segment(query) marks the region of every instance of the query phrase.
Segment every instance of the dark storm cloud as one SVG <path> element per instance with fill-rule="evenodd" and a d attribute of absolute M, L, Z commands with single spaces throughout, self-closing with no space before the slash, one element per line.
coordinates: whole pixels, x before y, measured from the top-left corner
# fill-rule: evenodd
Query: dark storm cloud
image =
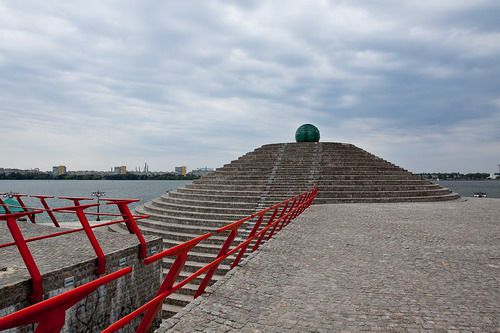
<path fill-rule="evenodd" d="M 500 126 L 500 27 L 495 18 L 500 14 L 498 1 L 381 1 L 323 1 L 261 2 L 257 1 L 151 2 L 0 2 L 0 114 L 2 118 L 1 140 L 12 150 L 0 166 L 49 168 L 52 164 L 63 163 L 72 169 L 106 169 L 113 165 L 126 164 L 133 168 L 146 160 L 157 169 L 167 170 L 179 163 L 191 167 L 218 166 L 264 143 L 292 140 L 294 129 L 303 122 L 317 123 L 325 140 L 352 142 L 416 171 L 435 170 L 492 171 L 500 153 L 498 130 Z"/>

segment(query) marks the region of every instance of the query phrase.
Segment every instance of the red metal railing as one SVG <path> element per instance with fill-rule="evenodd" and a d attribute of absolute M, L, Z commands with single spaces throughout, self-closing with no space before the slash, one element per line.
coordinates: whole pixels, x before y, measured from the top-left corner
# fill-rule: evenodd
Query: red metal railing
<path fill-rule="evenodd" d="M 99 276 L 105 273 L 105 256 L 101 247 L 94 234 L 93 229 L 120 223 L 125 223 L 130 233 L 135 234 L 139 242 L 139 256 L 142 260 L 146 255 L 146 243 L 144 238 L 137 227 L 136 220 L 147 218 L 147 215 L 133 215 L 130 211 L 128 205 L 133 202 L 137 202 L 137 199 L 100 199 L 107 202 L 107 205 L 116 205 L 121 214 L 103 213 L 98 213 L 102 216 L 121 217 L 123 219 L 113 220 L 102 223 L 90 225 L 86 215 L 95 215 L 97 213 L 85 212 L 86 209 L 97 206 L 99 204 L 91 204 L 81 205 L 80 200 L 93 200 L 92 198 L 80 197 L 58 197 L 61 199 L 71 200 L 76 206 L 54 208 L 50 208 L 45 199 L 50 198 L 49 196 L 35 195 L 30 196 L 39 199 L 44 208 L 27 207 L 20 198 L 28 196 L 24 194 L 11 194 L 19 201 L 19 206 L 15 206 L 2 203 L 7 213 L 11 207 L 22 208 L 23 212 L 19 213 L 0 214 L 0 222 L 5 220 L 14 241 L 8 243 L 0 244 L 0 249 L 5 247 L 16 246 L 32 279 L 32 293 L 30 297 L 33 302 L 37 302 L 42 300 L 43 290 L 43 281 L 40 272 L 27 243 L 44 239 L 56 237 L 77 232 L 84 231 L 97 257 L 97 272 Z M 17 220 L 22 217 L 31 216 L 35 216 L 44 212 L 47 213 L 57 227 L 61 226 L 53 213 L 73 214 L 77 216 L 78 220 L 83 227 L 30 238 L 24 238 Z M 36 220 L 32 217 L 31 221 Z"/>
<path fill-rule="evenodd" d="M 317 187 L 220 228 L 213 233 L 207 233 L 151 256 L 145 258 L 145 243 L 141 242 L 142 235 L 135 221 L 136 217 L 132 215 L 128 216 L 126 212 L 131 199 L 109 199 L 107 204 L 116 204 L 119 208 L 130 232 L 135 233 L 144 249 L 140 247 L 139 255 L 146 266 L 166 257 L 171 257 L 175 259 L 154 298 L 106 328 L 102 332 L 109 333 L 114 332 L 128 325 L 136 318 L 143 315 L 139 325 L 135 328 L 135 332 L 147 332 L 161 309 L 162 302 L 170 295 L 201 275 L 206 274 L 195 294 L 195 298 L 202 294 L 212 278 L 220 263 L 232 255 L 237 254 L 230 267 L 234 268 L 244 256 L 249 246 L 254 243 L 251 251 L 257 250 L 264 239 L 270 238 L 303 212 L 306 208 L 310 206 L 317 194 Z M 11 328 L 32 323 L 39 323 L 35 332 L 41 333 L 50 332 L 59 332 L 63 327 L 66 310 L 92 292 L 98 287 L 131 272 L 132 268 L 128 267 L 107 275 L 74 289 L 6 316 L 0 319 L 0 330 Z M 216 234 L 228 234 L 215 259 L 179 282 L 176 282 L 186 262 L 189 252 L 198 244 Z M 256 221 L 246 239 L 232 246 L 242 225 L 251 221 Z M 17 224 L 15 218 L 29 214 L 36 214 L 41 212 L 35 212 L 4 215 L 9 225 Z M 84 214 L 85 208 L 95 206 L 91 204 L 78 206 L 59 208 L 55 211 L 80 211 Z M 18 243 L 14 237 L 19 250 L 30 240 L 23 239 Z M 84 227 L 79 229 L 87 232 L 96 226 Z M 47 236 L 33 237 L 33 240 L 40 239 Z M 264 228 L 260 225 L 267 219 Z M 29 267 L 36 266 L 33 261 Z"/>

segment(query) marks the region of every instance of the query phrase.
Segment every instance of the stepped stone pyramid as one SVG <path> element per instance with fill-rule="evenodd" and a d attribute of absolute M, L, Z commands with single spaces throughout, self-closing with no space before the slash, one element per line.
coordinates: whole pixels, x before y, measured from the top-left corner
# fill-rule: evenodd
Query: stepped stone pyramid
<path fill-rule="evenodd" d="M 194 182 L 136 208 L 138 213 L 151 215 L 149 219 L 137 221 L 143 233 L 162 237 L 165 247 L 175 246 L 204 233 L 214 231 L 218 228 L 313 187 L 318 186 L 319 192 L 314 204 L 354 203 L 359 202 L 406 202 L 452 200 L 460 196 L 436 184 L 432 184 L 409 172 L 367 152 L 351 144 L 319 142 L 300 142 L 294 143 L 268 144 L 248 153 Z M 192 250 L 181 277 L 185 277 L 216 257 L 218 251 L 227 235 L 210 237 Z M 169 297 L 163 308 L 165 317 L 172 315 L 192 300 L 201 279 L 195 279 L 178 293 Z M 229 270 L 227 261 L 222 263 L 214 278 L 214 282 Z M 173 260 L 168 258 L 164 262 L 164 273 L 167 272 Z"/>

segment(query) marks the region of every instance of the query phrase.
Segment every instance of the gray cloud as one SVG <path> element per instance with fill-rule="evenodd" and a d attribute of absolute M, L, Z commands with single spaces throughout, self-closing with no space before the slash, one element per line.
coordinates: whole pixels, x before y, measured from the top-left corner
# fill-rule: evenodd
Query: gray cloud
<path fill-rule="evenodd" d="M 193 2 L 59 2 L 0 1 L 0 139 L 6 146 L 0 166 L 48 169 L 53 164 L 64 163 L 71 169 L 106 169 L 113 165 L 126 164 L 132 168 L 146 161 L 156 170 L 168 170 L 179 164 L 186 164 L 191 168 L 221 165 L 264 143 L 292 141 L 295 128 L 305 122 L 317 123 L 325 140 L 351 142 L 415 171 L 493 171 L 500 158 L 499 136 L 500 120 L 500 26 L 496 19 L 500 13 L 498 1 L 380 1 L 317 1 L 269 2 L 247 1 L 233 3 L 221 1 Z"/>

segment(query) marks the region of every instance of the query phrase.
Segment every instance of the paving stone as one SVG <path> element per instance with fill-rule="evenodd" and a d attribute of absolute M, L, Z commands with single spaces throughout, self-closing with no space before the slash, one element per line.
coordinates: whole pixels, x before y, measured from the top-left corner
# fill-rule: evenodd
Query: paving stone
<path fill-rule="evenodd" d="M 311 207 L 272 240 L 265 244 L 258 253 L 250 255 L 240 266 L 214 285 L 207 296 L 202 298 L 197 305 L 184 310 L 175 316 L 176 322 L 165 321 L 162 325 L 174 332 L 202 331 L 225 332 L 231 327 L 230 332 L 379 332 L 500 332 L 500 199 L 469 199 L 448 202 L 422 203 L 318 205 Z"/>

